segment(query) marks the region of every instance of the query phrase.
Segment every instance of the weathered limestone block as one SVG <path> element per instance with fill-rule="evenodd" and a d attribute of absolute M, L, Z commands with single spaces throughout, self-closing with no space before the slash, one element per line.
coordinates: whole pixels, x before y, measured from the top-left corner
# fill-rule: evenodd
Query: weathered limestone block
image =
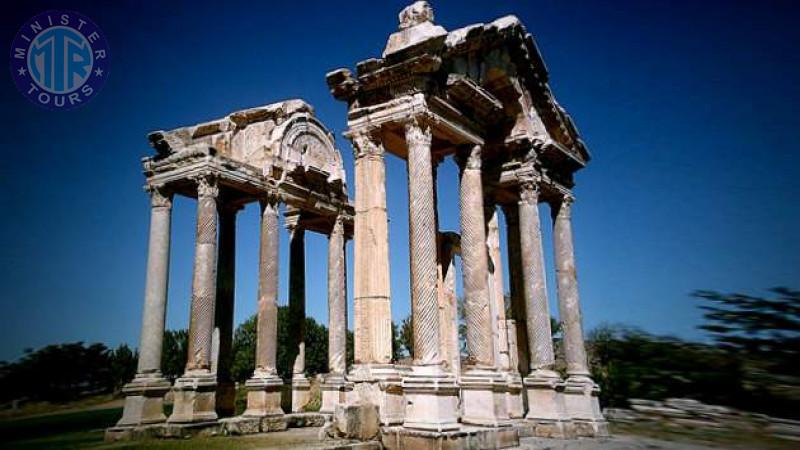
<path fill-rule="evenodd" d="M 261 432 L 261 427 L 260 425 L 261 419 L 254 417 L 245 417 L 240 416 L 234 417 L 220 419 L 219 421 L 223 435 L 228 436 L 232 436 L 254 434 Z"/>
<path fill-rule="evenodd" d="M 386 365 L 382 366 L 371 364 L 373 365 L 356 365 L 347 377 L 348 382 L 352 383 L 352 389 L 348 389 L 346 396 L 346 403 L 370 403 L 378 406 L 381 424 L 385 426 L 403 424 L 406 406 L 402 386 L 402 374 L 407 371 L 404 367 L 401 371 L 399 366 Z"/>
<path fill-rule="evenodd" d="M 437 39 L 443 42 L 447 36 L 447 32 L 443 27 L 433 24 L 433 11 L 426 1 L 418 1 L 403 9 L 399 16 L 399 26 L 400 30 L 394 33 L 390 36 L 383 54 L 384 57 L 419 44 L 429 41 Z"/>
<path fill-rule="evenodd" d="M 330 431 L 333 433 L 333 437 L 356 439 L 364 441 L 378 439 L 380 432 L 380 422 L 378 408 L 376 405 L 367 403 L 356 403 L 351 405 L 336 405 L 333 417 L 333 426 Z"/>

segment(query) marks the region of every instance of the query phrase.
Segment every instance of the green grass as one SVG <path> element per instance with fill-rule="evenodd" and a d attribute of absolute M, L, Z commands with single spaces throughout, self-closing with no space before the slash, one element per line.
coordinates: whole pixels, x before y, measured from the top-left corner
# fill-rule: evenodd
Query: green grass
<path fill-rule="evenodd" d="M 104 429 L 114 425 L 122 415 L 122 408 L 110 408 L 67 413 L 0 421 L 0 447 L 9 448 L 9 444 L 18 443 L 23 446 L 13 448 L 78 448 L 85 444 L 87 439 L 95 439 L 95 434 L 102 441 Z M 56 446 L 56 442 L 48 439 L 57 435 L 62 438 L 68 436 L 67 442 L 63 442 L 64 446 Z M 30 444 L 34 446 L 25 446 Z"/>

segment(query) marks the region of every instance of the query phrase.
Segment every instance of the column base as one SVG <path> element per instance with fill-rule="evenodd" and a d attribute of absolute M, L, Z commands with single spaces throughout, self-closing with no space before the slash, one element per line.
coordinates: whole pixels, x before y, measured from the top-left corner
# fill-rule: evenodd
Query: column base
<path fill-rule="evenodd" d="M 425 430 L 439 432 L 455 430 L 459 428 L 458 419 L 458 386 L 454 377 L 450 374 L 445 372 L 438 366 L 413 366 L 411 372 L 402 379 L 402 387 L 406 402 L 406 412 L 403 427 L 407 429 Z"/>
<path fill-rule="evenodd" d="M 560 438 L 564 439 L 574 437 L 574 433 L 570 419 L 566 413 L 563 393 L 564 387 L 558 374 L 549 370 L 534 370 L 522 382 L 527 393 L 529 409 L 526 418 L 534 426 L 534 433 L 537 437 Z"/>
<path fill-rule="evenodd" d="M 399 425 L 404 422 L 406 406 L 402 386 L 403 374 L 409 371 L 408 367 L 389 364 L 359 364 L 352 367 L 350 372 L 345 378 L 353 387 L 346 393 L 346 403 L 351 404 L 363 402 L 377 405 L 379 410 L 379 418 L 382 426 Z"/>
<path fill-rule="evenodd" d="M 597 437 L 609 435 L 608 425 L 601 412 L 598 397 L 600 388 L 587 376 L 570 376 L 564 384 L 564 395 L 565 411 L 574 424 L 575 431 L 578 436 Z"/>
<path fill-rule="evenodd" d="M 125 385 L 122 390 L 125 400 L 122 418 L 117 422 L 116 427 L 136 426 L 148 424 L 163 423 L 166 419 L 163 408 L 164 397 L 171 387 L 170 382 L 162 377 L 160 373 L 154 374 L 137 374 L 133 380 Z"/>
<path fill-rule="evenodd" d="M 216 421 L 218 417 L 215 409 L 216 403 L 216 391 L 217 383 L 215 374 L 207 370 L 188 372 L 176 380 L 174 388 L 174 402 L 173 411 L 167 422 L 173 424 L 183 424 Z"/>
<path fill-rule="evenodd" d="M 247 407 L 243 415 L 246 417 L 257 417 L 280 416 L 285 415 L 281 406 L 281 399 L 283 387 L 283 380 L 275 374 L 260 374 L 256 373 L 253 377 L 245 382 L 245 386 L 247 390 Z"/>
<path fill-rule="evenodd" d="M 524 403 L 524 390 L 521 376 L 517 373 L 509 373 L 507 377 L 507 382 L 506 399 L 508 414 L 510 419 L 519 419 L 523 418 L 525 414 Z"/>
<path fill-rule="evenodd" d="M 337 405 L 344 405 L 346 402 L 346 398 L 348 387 L 352 390 L 352 383 L 347 382 L 343 374 L 327 374 L 321 387 L 322 399 L 320 410 L 321 413 L 333 413 Z"/>
<path fill-rule="evenodd" d="M 216 409 L 220 417 L 232 417 L 235 413 L 235 409 L 236 393 L 235 382 L 231 381 L 226 381 L 224 382 L 218 382 L 216 390 Z"/>
<path fill-rule="evenodd" d="M 459 380 L 461 391 L 461 408 L 462 412 L 461 423 L 470 424 L 488 427 L 501 427 L 510 425 L 507 405 L 505 384 L 500 374 L 493 370 L 470 368 L 462 374 Z"/>
<path fill-rule="evenodd" d="M 310 399 L 310 383 L 304 374 L 295 374 L 289 383 L 290 387 L 291 404 L 290 411 L 293 412 L 303 412 Z"/>

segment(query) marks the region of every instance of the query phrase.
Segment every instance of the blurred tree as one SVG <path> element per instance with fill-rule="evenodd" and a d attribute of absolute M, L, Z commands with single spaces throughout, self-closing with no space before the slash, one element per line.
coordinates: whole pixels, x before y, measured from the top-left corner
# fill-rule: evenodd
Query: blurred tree
<path fill-rule="evenodd" d="M 173 381 L 182 375 L 185 371 L 188 353 L 188 332 L 185 328 L 180 330 L 168 330 L 165 332 L 162 346 L 162 373 L 168 380 Z"/>
<path fill-rule="evenodd" d="M 132 380 L 136 373 L 138 360 L 138 351 L 133 351 L 125 344 L 121 344 L 117 349 L 112 351 L 110 355 L 110 363 L 112 375 L 112 384 L 110 387 L 113 392 L 119 392 L 124 384 Z"/>
<path fill-rule="evenodd" d="M 244 382 L 253 375 L 255 368 L 255 359 L 257 340 L 257 315 L 254 314 L 237 327 L 234 332 L 233 342 L 231 375 L 234 380 L 240 382 Z"/>

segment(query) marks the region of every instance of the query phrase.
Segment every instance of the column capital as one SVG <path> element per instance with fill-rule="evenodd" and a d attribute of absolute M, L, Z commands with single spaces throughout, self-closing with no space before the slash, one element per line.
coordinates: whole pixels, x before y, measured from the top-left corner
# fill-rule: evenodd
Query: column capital
<path fill-rule="evenodd" d="M 405 120 L 404 123 L 407 146 L 416 145 L 430 147 L 432 140 L 432 131 L 430 125 L 424 117 L 419 115 L 415 115 Z"/>
<path fill-rule="evenodd" d="M 461 171 L 466 170 L 480 170 L 482 165 L 482 145 L 473 145 L 471 146 L 466 146 L 459 148 L 454 159 L 458 165 Z"/>
<path fill-rule="evenodd" d="M 334 218 L 332 227 L 331 232 L 328 236 L 329 239 L 335 235 L 339 235 L 344 236 L 344 219 L 343 215 L 339 214 Z"/>
<path fill-rule="evenodd" d="M 262 196 L 259 200 L 260 205 L 263 207 L 269 205 L 274 208 L 278 206 L 283 200 L 281 194 L 277 192 L 269 191 Z"/>
<path fill-rule="evenodd" d="M 216 198 L 219 196 L 218 177 L 214 174 L 207 173 L 209 174 L 202 174 L 192 178 L 197 184 L 197 192 L 199 197 L 209 197 Z"/>
<path fill-rule="evenodd" d="M 541 192 L 541 188 L 539 184 L 534 180 L 524 180 L 519 183 L 520 204 L 526 203 L 529 204 L 538 204 L 539 196 Z"/>
<path fill-rule="evenodd" d="M 367 130 L 354 130 L 346 134 L 346 137 L 351 140 L 355 159 L 359 159 L 366 156 L 381 158 L 385 156 L 385 148 L 380 138 L 375 130 L 365 129 Z"/>
<path fill-rule="evenodd" d="M 575 197 L 570 193 L 564 193 L 560 200 L 561 201 L 556 201 L 551 204 L 551 212 L 553 218 L 559 217 L 565 219 L 571 219 L 571 206 L 575 201 Z"/>
<path fill-rule="evenodd" d="M 169 208 L 172 206 L 173 192 L 162 185 L 145 185 L 145 190 L 151 198 L 151 207 L 158 208 L 164 207 Z"/>

